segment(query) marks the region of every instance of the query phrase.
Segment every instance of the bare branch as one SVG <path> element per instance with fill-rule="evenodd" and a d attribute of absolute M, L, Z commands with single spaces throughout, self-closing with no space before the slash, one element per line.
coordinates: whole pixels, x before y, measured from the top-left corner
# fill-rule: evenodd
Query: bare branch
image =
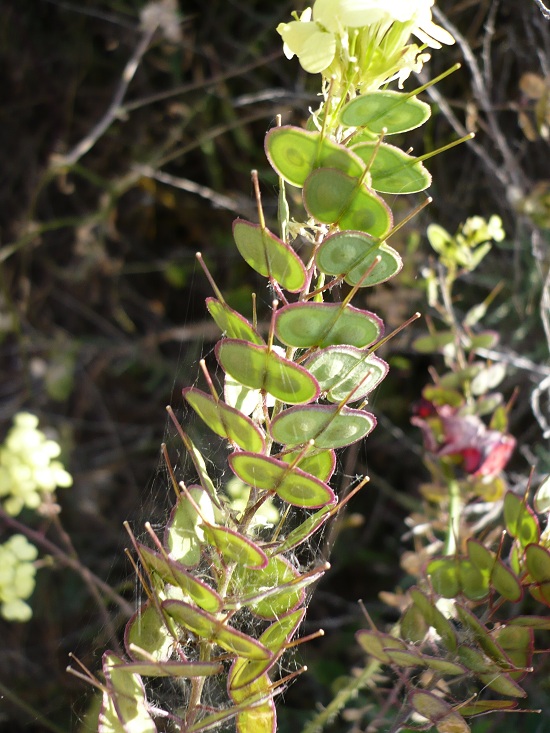
<path fill-rule="evenodd" d="M 534 0 L 535 4 L 537 5 L 541 12 L 543 16 L 546 20 L 550 20 L 550 8 L 546 7 L 542 0 Z"/>
<path fill-rule="evenodd" d="M 145 28 L 131 57 L 126 64 L 114 96 L 104 115 L 84 138 L 66 155 L 58 156 L 55 161 L 55 167 L 64 167 L 73 165 L 93 147 L 111 125 L 120 115 L 122 110 L 121 106 L 129 85 L 135 75 L 142 58 L 146 52 L 156 31 L 156 26 Z"/>

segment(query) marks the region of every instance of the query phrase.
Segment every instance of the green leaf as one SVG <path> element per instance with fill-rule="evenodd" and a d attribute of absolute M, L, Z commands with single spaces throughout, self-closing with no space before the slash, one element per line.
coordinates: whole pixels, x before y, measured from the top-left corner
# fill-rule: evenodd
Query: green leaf
<path fill-rule="evenodd" d="M 526 693 L 503 669 L 499 664 L 493 662 L 484 655 L 481 651 L 465 645 L 461 645 L 458 650 L 458 656 L 461 662 L 469 669 L 474 672 L 482 684 L 505 696 L 518 697 L 526 697 Z"/>
<path fill-rule="evenodd" d="M 271 434 L 275 441 L 291 447 L 307 443 L 313 439 L 315 447 L 335 449 L 347 446 L 365 437 L 372 431 L 376 424 L 376 418 L 372 414 L 365 411 L 344 407 L 315 404 L 290 408 L 279 413 L 271 424 Z"/>
<path fill-rule="evenodd" d="M 417 338 L 413 341 L 412 348 L 420 353 L 428 353 L 428 354 L 441 351 L 447 346 L 455 343 L 456 335 L 451 331 L 442 331 Z"/>
<path fill-rule="evenodd" d="M 503 650 L 490 634 L 488 630 L 470 610 L 457 603 L 455 607 L 458 618 L 462 623 L 471 633 L 483 651 L 503 669 L 507 670 L 514 666 Z"/>
<path fill-rule="evenodd" d="M 123 670 L 144 676 L 182 678 L 192 678 L 217 675 L 223 671 L 223 665 L 219 662 L 201 662 L 197 661 L 193 662 L 167 661 L 161 662 L 140 661 L 128 663 L 123 661 L 120 665 L 114 665 L 112 669 Z"/>
<path fill-rule="evenodd" d="M 250 707 L 237 715 L 236 726 L 237 733 L 249 733 L 253 731 L 257 733 L 275 733 L 276 727 L 276 713 L 275 706 L 272 696 L 271 680 L 266 673 L 256 679 L 248 685 L 237 690 L 230 690 L 230 695 L 235 702 L 245 703 L 252 700 Z M 258 695 L 266 696 L 266 700 L 262 702 L 255 701 Z"/>
<path fill-rule="evenodd" d="M 540 529 L 537 519 L 532 511 L 525 503 L 523 499 L 512 492 L 508 492 L 504 499 L 504 517 L 507 531 L 512 537 L 517 539 L 524 548 L 531 543 L 537 543 L 540 538 Z"/>
<path fill-rule="evenodd" d="M 517 706 L 517 702 L 513 701 L 495 700 L 481 700 L 483 701 L 469 702 L 455 707 L 455 710 L 459 711 L 462 715 L 467 717 L 470 716 L 482 715 L 490 712 L 494 712 L 506 710 L 514 710 Z"/>
<path fill-rule="evenodd" d="M 332 507 L 329 505 L 322 508 L 308 518 L 296 528 L 292 530 L 280 544 L 276 546 L 274 554 L 284 553 L 296 547 L 307 539 L 318 530 L 323 523 L 329 518 Z"/>
<path fill-rule="evenodd" d="M 304 287 L 306 280 L 306 273 L 305 268 L 301 260 L 291 247 L 265 228 L 241 219 L 236 219 L 233 225 L 233 236 L 240 254 L 251 267 L 265 277 L 280 284 L 284 288 L 290 292 L 298 292 Z"/>
<path fill-rule="evenodd" d="M 286 345 L 301 348 L 322 347 L 344 344 L 361 348 L 370 345 L 383 334 L 383 323 L 377 315 L 369 311 L 361 310 L 349 305 L 343 306 L 339 303 L 298 302 L 285 306 L 276 312 L 275 332 L 280 341 Z"/>
<path fill-rule="evenodd" d="M 429 626 L 434 628 L 437 633 L 441 638 L 444 645 L 449 652 L 455 652 L 458 645 L 456 633 L 454 628 L 450 621 L 446 618 L 433 602 L 421 591 L 416 587 L 412 587 L 409 592 L 415 606 L 420 610 Z"/>
<path fill-rule="evenodd" d="M 396 650 L 407 651 L 407 646 L 405 642 L 388 634 L 384 634 L 377 631 L 369 630 L 358 630 L 355 635 L 357 641 L 364 651 L 368 654 L 384 664 L 391 664 L 391 659 L 387 651 Z"/>
<path fill-rule="evenodd" d="M 387 90 L 379 90 L 362 94 L 344 106 L 340 114 L 340 120 L 343 125 L 351 127 L 367 127 L 372 133 L 388 135 L 405 132 L 421 126 L 430 117 L 431 109 L 429 105 L 408 94 Z"/>
<path fill-rule="evenodd" d="M 371 188 L 378 192 L 392 194 L 409 194 L 421 192 L 431 185 L 431 175 L 423 165 L 416 158 L 405 153 L 397 147 L 385 143 L 371 142 L 365 142 L 353 146 L 352 149 L 367 165 L 371 179 Z"/>
<path fill-rule="evenodd" d="M 362 175 L 364 167 L 359 158 L 349 149 L 326 137 L 322 137 L 320 132 L 309 132 L 297 127 L 289 126 L 281 126 L 271 129 L 265 138 L 265 149 L 268 160 L 277 173 L 290 184 L 301 188 L 310 174 L 314 169 L 322 167 L 335 168 L 353 177 L 358 178 Z"/>
<path fill-rule="evenodd" d="M 308 214 L 323 224 L 338 225 L 341 230 L 348 229 L 367 233 L 374 237 L 384 238 L 389 232 L 393 222 L 391 210 L 381 197 L 380 197 L 364 183 L 334 168 L 319 168 L 311 173 L 305 183 L 303 190 L 303 201 Z"/>
<path fill-rule="evenodd" d="M 230 339 L 222 339 L 216 346 L 216 356 L 222 368 L 234 378 L 246 386 L 255 389 L 262 389 L 284 402 L 291 404 L 306 403 L 316 399 L 319 394 L 319 388 L 315 379 L 302 367 L 272 351 L 268 347 L 254 344 L 245 341 Z"/>
<path fill-rule="evenodd" d="M 241 448 L 246 448 L 255 452 L 263 452 L 265 448 L 264 434 L 261 430 L 253 421 L 236 409 L 219 400 L 215 400 L 212 396 L 194 387 L 189 387 L 182 390 L 183 396 L 195 411 L 214 433 L 236 444 Z"/>
<path fill-rule="evenodd" d="M 508 624 L 495 630 L 494 636 L 500 646 L 514 665 L 520 671 L 508 673 L 513 680 L 518 680 L 523 678 L 527 673 L 532 664 L 533 650 L 533 630 L 519 625 L 512 625 Z"/>
<path fill-rule="evenodd" d="M 286 645 L 295 633 L 305 614 L 305 609 L 301 608 L 281 617 L 264 631 L 258 640 L 273 653 L 273 658 L 262 662 L 238 658 L 234 661 L 228 676 L 228 688 L 231 692 L 249 684 L 265 673 L 277 662 L 284 650 Z"/>
<path fill-rule="evenodd" d="M 445 598 L 454 598 L 461 592 L 460 575 L 460 566 L 456 558 L 439 558 L 430 562 L 427 567 L 427 574 L 431 577 L 431 582 L 435 592 Z"/>
<path fill-rule="evenodd" d="M 519 580 L 512 570 L 506 566 L 499 557 L 496 561 L 491 573 L 491 584 L 499 594 L 508 600 L 515 603 L 520 601 L 523 596 L 523 591 L 522 586 Z"/>
<path fill-rule="evenodd" d="M 425 718 L 436 727 L 438 733 L 470 733 L 470 728 L 460 713 L 455 710 L 441 698 L 429 692 L 417 689 L 413 689 L 409 694 L 408 700 L 414 711 Z"/>
<path fill-rule="evenodd" d="M 481 600 L 487 597 L 489 593 L 489 573 L 479 570 L 471 561 L 462 559 L 459 568 L 461 590 L 469 600 Z"/>
<path fill-rule="evenodd" d="M 414 643 L 421 643 L 424 639 L 429 629 L 430 625 L 422 610 L 418 606 L 413 603 L 406 610 L 401 617 L 400 626 L 400 632 L 402 637 L 408 641 Z"/>

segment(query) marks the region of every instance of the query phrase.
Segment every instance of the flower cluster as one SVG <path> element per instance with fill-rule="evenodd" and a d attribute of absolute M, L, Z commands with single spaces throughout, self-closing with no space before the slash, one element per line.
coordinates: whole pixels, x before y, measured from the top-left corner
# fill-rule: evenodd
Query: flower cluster
<path fill-rule="evenodd" d="M 427 231 L 428 237 L 431 245 L 438 255 L 441 262 L 447 269 L 453 271 L 457 268 L 472 272 L 491 249 L 491 240 L 498 242 L 504 241 L 505 235 L 501 218 L 493 214 L 488 221 L 479 216 L 469 217 L 453 237 L 447 231 L 437 224 L 430 224 Z"/>
<path fill-rule="evenodd" d="M 5 620 L 23 622 L 28 621 L 32 615 L 32 610 L 25 600 L 29 598 L 34 589 L 36 569 L 33 563 L 38 554 L 36 547 L 30 543 L 23 535 L 18 534 L 13 536 L 0 547 L 0 613 Z"/>
<path fill-rule="evenodd" d="M 0 448 L 0 497 L 4 509 L 9 515 L 16 516 L 25 508 L 37 509 L 42 503 L 44 493 L 52 493 L 57 487 L 68 487 L 72 485 L 72 478 L 58 458 L 62 450 L 57 442 L 48 438 L 38 427 L 38 417 L 29 413 L 18 413 L 14 419 L 14 425 L 9 432 L 4 443 Z"/>
<path fill-rule="evenodd" d="M 334 79 L 348 94 L 358 89 L 362 92 L 376 89 L 393 79 L 399 79 L 400 87 L 412 71 L 418 72 L 431 55 L 422 52 L 425 47 L 440 48 L 442 44 L 454 44 L 454 39 L 447 31 L 432 22 L 431 10 L 434 0 L 395 0 L 389 4 L 386 0 L 316 0 L 312 8 L 307 8 L 300 17 L 295 13 L 295 20 L 288 23 L 281 23 L 277 29 L 283 39 L 285 53 L 289 59 L 296 55 L 304 69 L 311 73 L 322 73 L 325 79 Z M 413 44 L 407 45 L 411 34 L 421 41 L 421 45 Z"/>

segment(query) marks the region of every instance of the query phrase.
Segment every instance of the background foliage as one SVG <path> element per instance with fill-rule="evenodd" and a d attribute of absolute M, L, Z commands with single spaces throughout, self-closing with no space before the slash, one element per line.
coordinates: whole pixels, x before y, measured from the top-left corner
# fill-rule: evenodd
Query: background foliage
<path fill-rule="evenodd" d="M 295 63 L 284 61 L 275 27 L 296 5 L 233 0 L 180 3 L 180 23 L 155 36 L 141 58 L 117 118 L 85 156 L 67 166 L 71 154 L 104 115 L 119 88 L 123 70 L 145 36 L 138 23 L 145 4 L 136 0 L 83 0 L 79 3 L 45 0 L 24 3 L 6 0 L 0 22 L 4 63 L 4 103 L 1 109 L 0 303 L 1 429 L 4 437 L 16 412 L 28 408 L 57 433 L 75 486 L 59 495 L 62 522 L 82 563 L 132 601 L 136 585 L 124 554 L 123 519 L 135 526 L 165 521 L 165 481 L 156 470 L 160 440 L 172 438 L 162 411 L 166 403 L 182 414 L 181 388 L 196 379 L 200 355 L 208 353 L 218 331 L 205 318 L 204 299 L 211 291 L 195 264 L 194 253 L 201 250 L 229 303 L 243 309 L 248 269 L 236 253 L 230 232 L 234 215 L 254 216 L 249 169 L 259 169 L 267 214 L 274 214 L 275 199 L 266 194 L 274 178 L 263 153 L 263 137 L 279 112 L 285 122 L 297 122 L 315 100 L 312 83 Z M 431 161 L 433 205 L 393 244 L 408 254 L 406 271 L 364 305 L 381 311 L 390 327 L 397 326 L 418 307 L 426 311 L 419 273 L 431 255 L 423 231 L 431 220 L 452 231 L 470 215 L 501 215 L 508 237 L 463 284 L 456 309 L 462 313 L 501 284 L 486 324 L 501 332 L 500 356 L 514 367 L 502 391 L 515 397 L 510 429 L 520 444 L 512 464 L 512 483 L 521 484 L 533 463 L 541 476 L 550 470 L 547 436 L 533 414 L 532 393 L 539 387 L 541 417 L 548 413 L 548 345 L 550 189 L 548 174 L 549 27 L 534 3 L 499 0 L 442 2 L 439 7 L 460 34 L 457 46 L 437 52 L 429 70 L 432 77 L 459 59 L 465 66 L 435 89 L 439 113 L 434 115 L 414 150 L 430 150 L 473 128 L 476 140 Z M 295 730 L 314 702 L 327 702 L 339 678 L 360 657 L 351 635 L 362 622 L 358 597 L 382 624 L 392 621 L 377 595 L 404 580 L 398 561 L 405 545 L 403 522 L 425 477 L 418 432 L 409 426 L 410 410 L 427 380 L 431 358 L 414 354 L 410 342 L 426 328 L 421 321 L 391 344 L 385 355 L 393 367 L 373 405 L 382 426 L 369 440 L 367 452 L 353 446 L 342 462 L 342 474 L 369 473 L 373 482 L 336 526 L 332 570 L 318 589 L 306 623 L 309 630 L 325 627 L 327 635 L 304 651 L 311 673 L 290 688 L 280 709 L 281 730 Z M 89 703 L 88 691 L 64 672 L 71 650 L 93 669 L 125 617 L 112 605 L 112 624 L 107 626 L 79 575 L 53 564 L 38 572 L 31 623 L 0 626 L 1 729 L 8 731 L 77 730 Z M 60 539 L 50 518 L 28 515 L 33 528 L 56 543 Z M 533 707 L 546 707 L 548 691 L 542 682 L 529 700 Z M 522 716 L 522 730 L 545 729 L 541 716 Z M 340 722 L 333 730 L 349 730 L 349 723 Z"/>

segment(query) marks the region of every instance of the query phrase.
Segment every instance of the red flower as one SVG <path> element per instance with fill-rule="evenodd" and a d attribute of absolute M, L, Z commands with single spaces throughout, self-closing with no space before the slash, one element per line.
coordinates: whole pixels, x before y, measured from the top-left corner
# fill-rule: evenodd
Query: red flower
<path fill-rule="evenodd" d="M 426 449 L 436 456 L 459 455 L 463 460 L 462 465 L 465 472 L 473 476 L 492 477 L 500 473 L 507 463 L 514 449 L 516 440 L 511 436 L 488 428 L 476 415 L 459 415 L 455 408 L 445 405 L 434 409 L 433 417 L 424 418 L 428 411 L 424 409 L 417 415 L 412 418 L 411 422 L 422 430 Z"/>

